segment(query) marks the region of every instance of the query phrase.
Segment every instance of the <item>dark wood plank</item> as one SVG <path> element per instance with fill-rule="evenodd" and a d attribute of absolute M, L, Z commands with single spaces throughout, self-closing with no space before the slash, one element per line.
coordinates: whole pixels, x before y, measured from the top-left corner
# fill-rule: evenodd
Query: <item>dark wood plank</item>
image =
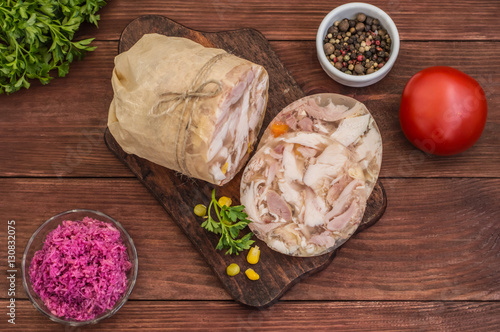
<path fill-rule="evenodd" d="M 268 309 L 262 310 L 253 309 L 230 302 L 205 302 L 129 301 L 118 313 L 97 325 L 81 328 L 86 331 L 135 331 L 139 330 L 156 331 L 253 331 L 302 330 L 311 329 L 314 321 L 314 331 L 340 330 L 345 331 L 467 331 L 488 332 L 497 330 L 500 325 L 500 302 L 336 302 L 293 302 L 283 301 Z M 16 329 L 24 331 L 68 331 L 65 327 L 50 321 L 35 310 L 27 300 L 16 301 Z"/>
<path fill-rule="evenodd" d="M 261 249 L 261 255 L 267 258 L 260 260 L 256 270 L 261 279 L 256 282 L 246 279 L 228 277 L 226 267 L 232 263 L 237 263 L 244 271 L 248 265 L 244 256 L 235 257 L 226 254 L 222 251 L 214 250 L 220 238 L 195 226 L 200 221 L 191 211 L 196 204 L 203 203 L 207 207 L 210 203 L 212 190 L 215 186 L 179 175 L 175 172 L 133 155 L 129 155 L 122 150 L 109 131 L 105 132 L 105 140 L 107 145 L 123 163 L 125 163 L 160 203 L 192 242 L 233 298 L 240 303 L 256 307 L 269 306 L 279 299 L 291 286 L 310 275 L 325 268 L 335 256 L 335 251 L 320 256 L 305 258 L 287 256 L 269 249 L 264 243 L 256 239 L 256 243 Z M 198 42 L 207 47 L 221 48 L 265 67 L 270 77 L 269 98 L 263 127 L 267 126 L 278 112 L 288 104 L 304 96 L 298 85 L 281 63 L 265 38 L 257 30 L 245 29 L 231 32 L 209 33 L 193 31 L 174 22 L 163 16 L 151 15 L 140 17 L 129 24 L 124 30 L 120 39 L 119 52 L 127 51 L 145 34 L 154 32 L 170 36 L 178 36 L 188 38 Z M 369 199 L 360 231 L 376 223 L 383 214 L 387 204 L 383 188 L 379 181 Z M 238 176 L 218 190 L 217 195 L 225 195 L 238 199 L 240 190 L 241 176 Z"/>
<path fill-rule="evenodd" d="M 175 224 L 140 183 L 133 179 L 0 179 L 0 217 L 18 220 L 18 263 L 29 235 L 49 216 L 74 207 L 87 207 L 101 210 L 124 222 L 138 245 L 141 265 L 139 279 L 130 302 L 114 317 L 89 329 L 98 331 L 157 330 L 275 330 L 279 329 L 356 330 L 496 331 L 500 325 L 498 266 L 500 232 L 497 214 L 499 207 L 500 73 L 494 65 L 500 61 L 499 37 L 495 28 L 500 11 L 497 0 L 486 0 L 453 2 L 382 0 L 371 2 L 387 11 L 396 22 L 402 39 L 400 58 L 390 75 L 380 83 L 362 90 L 343 87 L 330 80 L 318 66 L 313 43 L 317 27 L 325 14 L 339 3 L 323 1 L 305 2 L 296 0 L 272 3 L 263 0 L 171 1 L 134 1 L 112 0 L 101 12 L 100 30 L 87 25 L 77 37 L 97 37 L 99 49 L 82 62 L 73 64 L 69 76 L 43 87 L 35 83 L 31 89 L 11 96 L 0 95 L 0 177 L 34 176 L 55 177 L 130 177 L 134 176 L 106 148 L 102 140 L 111 93 L 110 76 L 121 30 L 133 19 L 142 14 L 163 14 L 191 28 L 212 32 L 249 27 L 259 29 L 272 43 L 272 47 L 306 93 L 330 91 L 350 95 L 366 103 L 383 129 L 384 157 L 382 172 L 383 177 L 416 177 L 412 179 L 383 179 L 390 199 L 388 211 L 377 225 L 354 237 L 338 254 L 332 265 L 292 288 L 281 301 L 269 309 L 256 311 L 236 304 L 230 298 L 204 261 Z M 483 86 L 488 96 L 489 114 L 485 132 L 476 146 L 462 155 L 446 158 L 424 156 L 405 141 L 397 123 L 399 100 L 404 84 L 418 70 L 434 64 L 452 65 L 475 77 Z M 39 331 L 69 330 L 44 318 L 27 301 L 18 277 L 17 327 L 1 321 L 0 330 Z M 457 177 L 453 179 L 421 179 L 417 177 Z M 163 299 L 192 299 L 197 301 L 157 301 Z M 0 289 L 7 290 L 5 278 L 0 278 Z M 459 177 L 492 177 L 497 179 L 463 179 Z M 0 238 L 5 240 L 5 230 L 0 227 Z M 0 259 L 7 261 L 2 250 Z"/>
<path fill-rule="evenodd" d="M 500 179 L 384 179 L 388 200 L 387 211 L 376 225 L 356 235 L 341 248 L 332 264 L 322 271 L 302 281 L 287 292 L 283 300 L 412 300 L 447 301 L 459 300 L 482 301 L 498 301 L 500 297 L 500 245 L 500 224 L 497 219 L 500 208 Z M 141 184 L 135 179 L 0 179 L 0 216 L 2 220 L 16 219 L 17 235 L 17 261 L 19 266 L 24 248 L 29 237 L 43 221 L 60 212 L 75 208 L 88 208 L 102 211 L 121 222 L 135 241 L 139 257 L 139 276 L 131 298 L 145 300 L 229 300 L 229 296 L 211 270 L 179 228 Z M 17 297 L 26 298 L 18 277 Z M 0 278 L 0 289 L 7 289 L 7 278 Z M 6 239 L 6 227 L 0 227 L 0 239 Z M 0 261 L 6 261 L 6 250 L 1 250 Z M 0 298 L 7 298 L 7 292 L 0 292 Z"/>
<path fill-rule="evenodd" d="M 407 42 L 402 44 L 400 56 L 390 74 L 380 82 L 364 89 L 348 88 L 335 83 L 324 73 L 318 64 L 313 42 L 273 42 L 272 47 L 306 94 L 333 92 L 348 95 L 365 103 L 371 111 L 381 130 L 384 146 L 382 177 L 500 177 L 500 151 L 498 143 L 500 139 L 500 72 L 486 65 L 482 57 L 468 57 L 479 49 L 493 63 L 500 63 L 500 43 L 475 42 L 465 43 L 432 42 L 428 43 Z M 117 42 L 98 42 L 98 49 L 82 61 L 73 64 L 68 77 L 54 80 L 47 87 L 36 84 L 31 88 L 8 96 L 0 94 L 0 139 L 3 147 L 0 156 L 0 176 L 84 176 L 88 177 L 133 176 L 106 148 L 102 139 L 106 124 L 108 107 L 112 97 L 110 80 L 114 57 L 117 53 Z M 404 86 L 411 76 L 419 70 L 432 65 L 450 65 L 461 69 L 479 81 L 488 97 L 489 114 L 485 130 L 481 138 L 474 147 L 462 154 L 451 157 L 435 157 L 422 154 L 407 141 L 399 127 L 398 112 L 400 97 Z"/>
<path fill-rule="evenodd" d="M 53 176 L 57 177 L 70 176 L 126 176 L 130 174 L 109 152 L 103 141 L 102 136 L 106 127 L 108 110 L 112 97 L 111 77 L 114 57 L 117 53 L 117 42 L 99 42 L 96 51 L 89 53 L 83 61 L 76 62 L 71 65 L 70 72 L 65 78 L 56 78 L 48 86 L 43 86 L 38 82 L 34 82 L 28 91 L 24 89 L 11 95 L 0 95 L 0 140 L 4 147 L 0 157 L 0 175 L 5 176 Z"/>
<path fill-rule="evenodd" d="M 318 27 L 325 15 L 343 2 L 319 1 L 304 1 L 296 0 L 271 2 L 263 0 L 220 0 L 188 1 L 176 0 L 166 1 L 144 0 L 138 5 L 136 1 L 112 0 L 100 11 L 101 19 L 99 29 L 89 26 L 83 30 L 82 36 L 91 36 L 103 40 L 117 40 L 121 32 L 129 22 L 141 15 L 154 14 L 167 16 L 182 24 L 198 30 L 211 31 L 231 30 L 250 27 L 260 30 L 269 40 L 314 40 Z M 394 21 L 403 40 L 500 40 L 495 28 L 500 12 L 500 7 L 496 0 L 471 0 L 456 2 L 426 0 L 415 2 L 400 0 L 374 0 L 369 2 L 387 12 Z"/>

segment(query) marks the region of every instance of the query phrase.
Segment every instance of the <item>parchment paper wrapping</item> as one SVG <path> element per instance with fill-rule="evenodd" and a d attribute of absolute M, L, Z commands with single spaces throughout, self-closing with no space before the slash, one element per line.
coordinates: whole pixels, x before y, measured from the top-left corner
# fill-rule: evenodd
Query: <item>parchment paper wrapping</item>
<path fill-rule="evenodd" d="M 205 47 L 188 39 L 177 37 L 169 37 L 157 34 L 146 34 L 131 49 L 118 55 L 115 59 L 112 81 L 114 96 L 109 109 L 108 126 L 111 133 L 126 153 L 136 155 L 189 176 L 220 185 L 232 179 L 247 159 L 261 126 L 267 101 L 268 75 L 264 68 L 219 49 Z M 223 144 L 219 155 L 213 153 Z M 210 161 L 207 153 L 212 145 Z"/>

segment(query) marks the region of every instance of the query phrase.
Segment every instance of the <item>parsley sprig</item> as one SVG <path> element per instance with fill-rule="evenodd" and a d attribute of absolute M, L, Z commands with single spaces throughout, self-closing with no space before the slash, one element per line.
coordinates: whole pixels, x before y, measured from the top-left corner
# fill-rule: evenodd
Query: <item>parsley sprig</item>
<path fill-rule="evenodd" d="M 52 78 L 50 71 L 57 69 L 58 77 L 64 77 L 69 71 L 69 64 L 75 59 L 82 59 L 86 52 L 93 51 L 96 47 L 90 46 L 93 38 L 77 41 L 72 41 L 75 33 L 83 22 L 87 21 L 96 25 L 100 17 L 95 13 L 107 3 L 103 0 L 27 0 L 23 1 L 9 0 L 0 0 L 0 93 L 12 93 L 17 91 L 22 87 L 29 88 L 30 84 L 29 79 L 39 79 L 42 84 L 47 84 Z"/>
<path fill-rule="evenodd" d="M 238 238 L 239 233 L 252 221 L 246 218 L 249 216 L 243 211 L 245 207 L 243 205 L 231 206 L 223 205 L 219 204 L 215 197 L 215 188 L 212 192 L 212 197 L 207 214 L 206 219 L 201 226 L 211 232 L 222 235 L 216 247 L 219 250 L 227 249 L 226 254 L 238 254 L 242 251 L 250 248 L 250 247 L 255 241 L 251 239 L 253 233 L 249 233 L 240 238 Z M 212 207 L 213 209 L 218 220 L 212 219 Z"/>

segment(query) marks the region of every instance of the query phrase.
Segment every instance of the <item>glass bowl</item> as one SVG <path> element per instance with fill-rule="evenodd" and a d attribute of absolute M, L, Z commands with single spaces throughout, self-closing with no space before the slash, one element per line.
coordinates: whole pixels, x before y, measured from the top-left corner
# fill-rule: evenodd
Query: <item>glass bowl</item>
<path fill-rule="evenodd" d="M 91 324 L 95 324 L 102 320 L 111 316 L 117 312 L 125 303 L 128 299 L 136 282 L 138 269 L 138 258 L 136 249 L 132 239 L 120 223 L 116 221 L 112 218 L 98 211 L 81 209 L 77 209 L 60 213 L 44 222 L 34 233 L 29 240 L 23 255 L 22 264 L 22 275 L 23 285 L 28 296 L 35 308 L 54 322 L 76 327 Z M 85 217 L 89 217 L 104 222 L 113 224 L 120 232 L 123 243 L 126 246 L 129 259 L 132 264 L 131 268 L 127 273 L 127 287 L 124 293 L 116 303 L 113 308 L 106 311 L 93 319 L 84 321 L 71 320 L 56 316 L 51 313 L 37 293 L 33 289 L 29 274 L 29 268 L 34 254 L 43 247 L 47 235 L 65 220 L 81 220 Z"/>

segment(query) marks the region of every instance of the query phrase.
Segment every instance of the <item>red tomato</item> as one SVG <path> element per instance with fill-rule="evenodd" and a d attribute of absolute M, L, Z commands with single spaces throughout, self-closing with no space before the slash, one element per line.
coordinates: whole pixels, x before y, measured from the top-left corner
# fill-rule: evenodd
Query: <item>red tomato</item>
<path fill-rule="evenodd" d="M 464 151 L 472 146 L 480 137 L 485 125 L 487 116 L 487 103 L 485 93 L 476 80 L 464 73 L 454 68 L 443 66 L 435 66 L 423 70 L 414 75 L 405 86 L 402 96 L 400 108 L 400 123 L 403 131 L 408 140 L 418 148 L 426 152 L 438 155 L 453 155 Z"/>

